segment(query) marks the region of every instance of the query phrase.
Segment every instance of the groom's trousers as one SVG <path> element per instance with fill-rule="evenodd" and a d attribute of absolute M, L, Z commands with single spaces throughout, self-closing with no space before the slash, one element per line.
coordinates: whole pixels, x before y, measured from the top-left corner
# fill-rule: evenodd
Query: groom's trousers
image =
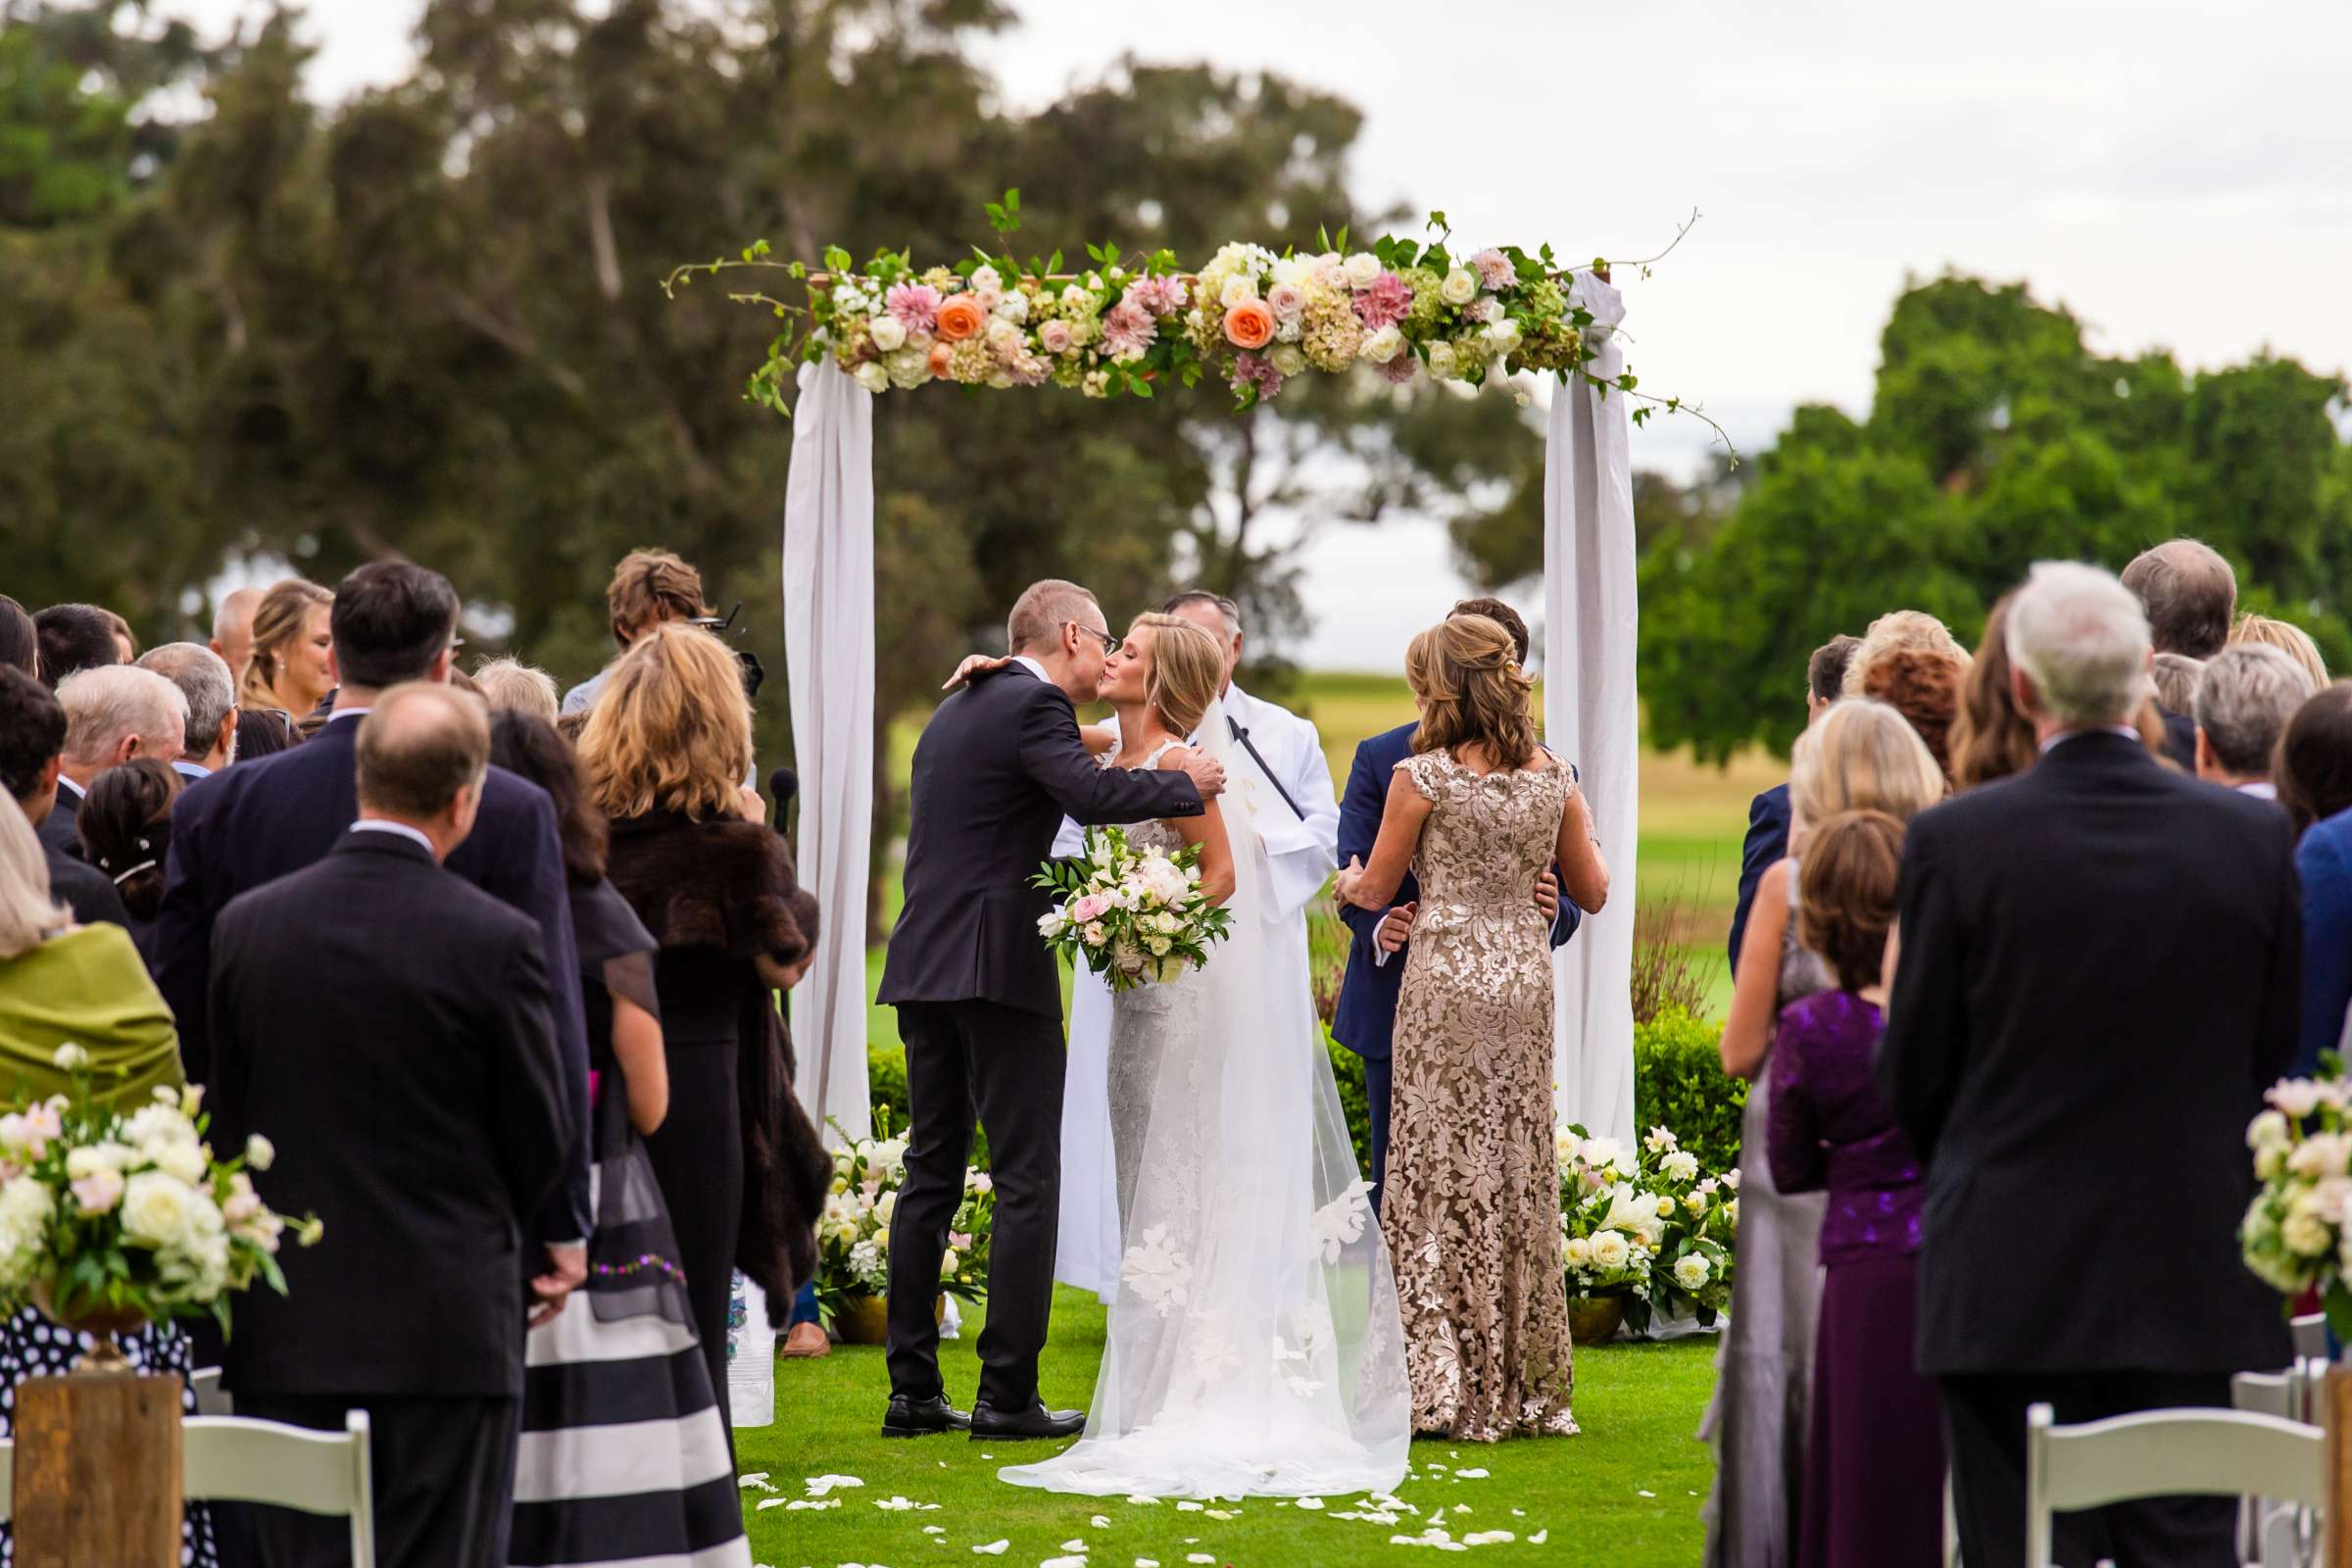
<path fill-rule="evenodd" d="M 906 1176 L 892 1216 L 887 1360 L 894 1394 L 921 1399 L 942 1394 L 936 1312 L 940 1268 L 952 1220 L 964 1196 L 964 1177 L 976 1119 L 988 1134 L 995 1200 L 986 1319 L 977 1347 L 982 1368 L 977 1396 L 1001 1412 L 1026 1411 L 1037 1401 L 1038 1361 L 1048 1334 L 1060 1195 L 1060 1130 L 1066 1052 L 1059 1018 L 977 1000 L 898 1004 L 910 1100 Z"/>

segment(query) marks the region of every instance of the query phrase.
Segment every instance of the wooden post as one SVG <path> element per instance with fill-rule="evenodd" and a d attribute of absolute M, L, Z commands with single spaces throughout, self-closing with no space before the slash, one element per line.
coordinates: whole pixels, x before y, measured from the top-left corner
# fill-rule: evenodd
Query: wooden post
<path fill-rule="evenodd" d="M 17 1568 L 175 1568 L 180 1561 L 182 1478 L 181 1381 L 175 1377 L 80 1374 L 28 1379 L 17 1389 L 14 1410 L 14 1549 Z"/>
<path fill-rule="evenodd" d="M 2320 1420 L 2325 1432 L 2324 1470 L 2327 1490 L 2321 1558 L 2322 1568 L 2352 1568 L 2352 1369 L 2341 1363 L 2330 1364 L 2319 1391 Z"/>

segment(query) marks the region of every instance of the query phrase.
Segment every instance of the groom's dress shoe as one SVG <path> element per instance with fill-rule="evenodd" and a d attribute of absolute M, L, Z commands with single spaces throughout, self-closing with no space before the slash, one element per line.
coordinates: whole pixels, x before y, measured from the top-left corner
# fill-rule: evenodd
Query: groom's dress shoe
<path fill-rule="evenodd" d="M 1086 1412 L 1079 1410 L 1049 1410 L 1040 1402 L 1025 1410 L 1007 1412 L 1000 1411 L 985 1401 L 976 1402 L 969 1418 L 970 1435 L 974 1441 L 1062 1440 L 1079 1436 L 1085 1428 Z"/>
<path fill-rule="evenodd" d="M 918 1400 L 905 1396 L 894 1396 L 890 1400 L 882 1430 L 883 1438 L 913 1438 L 955 1430 L 968 1430 L 972 1424 L 971 1416 L 953 1407 L 943 1396 Z"/>

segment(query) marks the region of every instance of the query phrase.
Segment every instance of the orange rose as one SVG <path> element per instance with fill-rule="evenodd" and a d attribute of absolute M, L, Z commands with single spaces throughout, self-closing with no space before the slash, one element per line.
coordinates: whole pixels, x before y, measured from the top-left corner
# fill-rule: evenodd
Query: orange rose
<path fill-rule="evenodd" d="M 1224 318 L 1224 334 L 1231 343 L 1244 350 L 1255 350 L 1261 348 L 1271 340 L 1275 331 L 1275 321 L 1271 311 L 1263 301 L 1252 299 L 1244 302 L 1228 312 Z"/>
<path fill-rule="evenodd" d="M 940 339 L 950 343 L 960 341 L 974 336 L 985 323 L 987 314 L 975 296 L 967 293 L 952 296 L 939 307 L 936 318 L 936 330 Z"/>
<path fill-rule="evenodd" d="M 952 355 L 952 350 L 947 342 L 935 342 L 928 354 L 928 368 L 933 375 L 943 377 L 947 375 Z"/>

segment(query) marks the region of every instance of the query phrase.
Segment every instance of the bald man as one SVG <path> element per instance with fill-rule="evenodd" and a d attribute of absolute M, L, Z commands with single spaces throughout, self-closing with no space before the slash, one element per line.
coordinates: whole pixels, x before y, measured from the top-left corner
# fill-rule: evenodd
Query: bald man
<path fill-rule="evenodd" d="M 249 587 L 235 590 L 223 597 L 216 611 L 210 649 L 227 663 L 233 680 L 240 678 L 252 652 L 254 614 L 265 594 L 262 589 Z"/>

